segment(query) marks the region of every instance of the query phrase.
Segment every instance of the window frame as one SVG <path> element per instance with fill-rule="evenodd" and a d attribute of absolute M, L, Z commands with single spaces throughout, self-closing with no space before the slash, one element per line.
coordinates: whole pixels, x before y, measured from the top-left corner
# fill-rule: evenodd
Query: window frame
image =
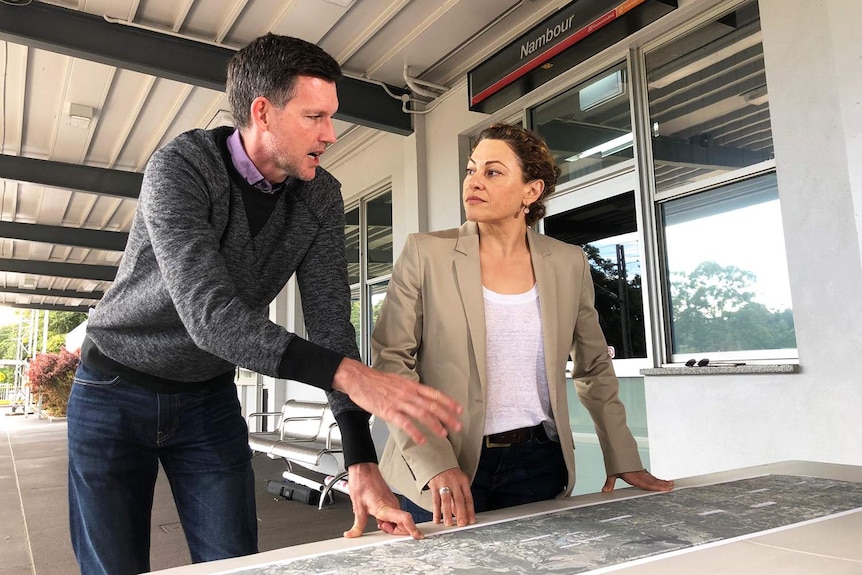
<path fill-rule="evenodd" d="M 360 354 L 364 363 L 371 366 L 371 345 L 372 315 L 373 311 L 371 303 L 373 289 L 383 283 L 388 284 L 392 274 L 390 273 L 370 278 L 368 268 L 368 250 L 367 246 L 368 236 L 368 204 L 388 193 L 392 198 L 393 192 L 391 182 L 375 189 L 344 206 L 345 215 L 358 208 L 359 216 L 359 281 L 349 284 L 351 295 L 351 301 L 353 301 L 353 294 L 358 291 L 360 308 L 359 315 L 359 329 L 357 335 L 358 346 Z M 394 266 L 394 252 L 392 264 Z"/>

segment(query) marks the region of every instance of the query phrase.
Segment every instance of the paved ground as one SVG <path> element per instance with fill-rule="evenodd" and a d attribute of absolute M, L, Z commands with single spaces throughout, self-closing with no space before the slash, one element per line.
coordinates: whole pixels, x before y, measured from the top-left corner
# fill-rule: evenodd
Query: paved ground
<path fill-rule="evenodd" d="M 9 415 L 9 408 L 0 406 L 0 536 L 0 575 L 70 575 L 78 572 L 69 539 L 66 467 L 66 425 L 64 421 L 48 421 L 35 416 Z M 319 512 L 315 506 L 275 498 L 266 492 L 266 480 L 280 479 L 285 464 L 260 456 L 253 459 L 258 487 L 257 494 L 260 550 L 264 551 L 338 537 L 352 525 L 353 518 L 349 498 L 337 493 L 335 503 Z M 190 563 L 189 555 L 166 479 L 161 473 L 156 488 L 153 516 L 151 566 L 154 571 Z"/>

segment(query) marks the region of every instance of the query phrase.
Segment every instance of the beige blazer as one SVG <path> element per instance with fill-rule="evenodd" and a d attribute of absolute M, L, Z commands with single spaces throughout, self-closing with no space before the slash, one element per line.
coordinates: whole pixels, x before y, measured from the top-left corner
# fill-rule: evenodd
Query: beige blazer
<path fill-rule="evenodd" d="M 427 484 L 434 475 L 457 466 L 473 481 L 482 449 L 485 418 L 486 382 L 486 337 L 477 225 L 469 221 L 457 229 L 410 235 L 394 268 L 387 294 L 372 336 L 373 365 L 376 369 L 399 374 L 441 390 L 464 406 L 463 430 L 444 439 L 428 434 L 425 445 L 418 445 L 405 433 L 392 426 L 379 468 L 391 486 L 429 511 L 434 503 Z M 635 441 L 626 423 L 625 409 L 618 397 L 618 384 L 594 305 L 594 293 L 589 264 L 582 249 L 528 230 L 528 242 L 539 295 L 546 364 L 551 404 L 568 472 L 567 488 L 559 497 L 569 496 L 575 484 L 574 446 L 570 427 L 566 390 L 566 365 L 570 352 L 574 360 L 573 376 L 579 398 L 592 416 L 603 453 L 608 475 L 643 469 Z"/>

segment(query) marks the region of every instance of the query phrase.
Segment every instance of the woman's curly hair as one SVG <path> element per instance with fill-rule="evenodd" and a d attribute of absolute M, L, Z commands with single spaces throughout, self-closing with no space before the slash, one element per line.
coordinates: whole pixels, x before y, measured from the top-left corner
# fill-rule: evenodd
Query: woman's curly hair
<path fill-rule="evenodd" d="M 524 184 L 538 179 L 544 181 L 544 190 L 536 201 L 529 206 L 529 213 L 525 214 L 526 225 L 531 226 L 545 216 L 545 208 L 544 201 L 555 189 L 556 181 L 562 171 L 556 164 L 553 156 L 544 140 L 535 133 L 520 126 L 504 123 L 495 123 L 482 131 L 478 136 L 477 144 L 483 140 L 502 140 L 512 149 L 519 161 L 523 174 Z"/>

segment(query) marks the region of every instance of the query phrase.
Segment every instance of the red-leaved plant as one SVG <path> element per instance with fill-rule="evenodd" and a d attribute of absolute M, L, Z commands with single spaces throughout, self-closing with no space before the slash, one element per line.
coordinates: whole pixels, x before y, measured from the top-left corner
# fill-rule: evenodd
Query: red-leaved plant
<path fill-rule="evenodd" d="M 75 372 L 79 362 L 79 355 L 62 348 L 59 353 L 40 353 L 29 361 L 28 377 L 31 392 L 35 394 L 41 394 L 42 410 L 54 416 L 65 416 L 68 400 L 71 390 Z"/>

